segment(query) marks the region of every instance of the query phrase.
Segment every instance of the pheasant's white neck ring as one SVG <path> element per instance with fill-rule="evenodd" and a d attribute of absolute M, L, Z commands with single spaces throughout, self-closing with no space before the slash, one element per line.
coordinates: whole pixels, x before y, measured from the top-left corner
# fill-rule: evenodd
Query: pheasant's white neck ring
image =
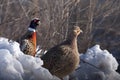
<path fill-rule="evenodd" d="M 29 31 L 36 32 L 36 30 L 32 28 L 28 28 Z"/>

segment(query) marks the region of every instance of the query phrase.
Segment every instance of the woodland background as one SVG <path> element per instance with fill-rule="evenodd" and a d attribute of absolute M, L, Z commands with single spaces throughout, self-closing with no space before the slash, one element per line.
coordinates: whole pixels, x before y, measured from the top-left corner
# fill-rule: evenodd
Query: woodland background
<path fill-rule="evenodd" d="M 9 38 L 10 39 L 16 40 L 26 32 L 30 22 L 32 18 L 36 17 L 40 18 L 41 22 L 41 26 L 37 28 L 37 41 L 38 45 L 40 45 L 42 49 L 48 49 L 61 42 L 66 38 L 69 31 L 69 28 L 75 25 L 76 25 L 80 26 L 83 31 L 83 35 L 82 33 L 78 38 L 78 43 L 79 51 L 80 53 L 84 53 L 87 49 L 96 44 L 100 44 L 102 49 L 106 49 L 114 55 L 117 59 L 120 64 L 120 0 L 0 0 L 0 36 Z"/>

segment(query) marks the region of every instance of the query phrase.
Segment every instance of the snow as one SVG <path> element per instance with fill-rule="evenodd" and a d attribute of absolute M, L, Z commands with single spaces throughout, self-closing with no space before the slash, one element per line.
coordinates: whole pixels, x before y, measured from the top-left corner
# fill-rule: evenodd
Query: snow
<path fill-rule="evenodd" d="M 61 80 L 56 77 L 50 74 L 50 72 L 46 69 L 41 66 L 44 64 L 42 60 L 40 58 L 31 56 L 30 55 L 26 55 L 20 50 L 19 45 L 17 42 L 10 40 L 9 40 L 6 38 L 0 37 L 0 80 Z M 86 53 L 80 55 L 81 60 L 80 61 L 80 67 L 74 72 L 68 76 L 63 79 L 65 80 L 69 80 L 67 79 L 71 78 L 71 80 L 120 80 L 120 74 L 115 71 L 116 69 L 117 71 L 118 64 L 116 60 L 112 55 L 111 53 L 110 53 L 106 50 L 102 50 L 100 49 L 100 45 L 96 45 L 86 51 Z M 41 52 L 41 49 L 40 51 L 37 52 Z"/>
<path fill-rule="evenodd" d="M 4 49 L 0 49 L 0 80 L 17 80 L 15 79 L 20 80 L 22 80 L 22 76 L 23 72 L 22 66 L 19 61 L 18 61 L 14 58 L 13 57 L 8 50 Z M 6 76 L 7 75 L 9 76 Z"/>
<path fill-rule="evenodd" d="M 100 45 L 96 45 L 91 48 L 87 50 L 85 54 L 81 54 L 80 56 L 81 60 L 80 67 L 72 74 L 74 74 L 74 78 L 75 77 L 79 80 L 120 80 L 120 74 L 115 71 L 116 69 L 117 71 L 118 63 L 115 58 L 116 57 L 113 57 L 111 53 L 110 53 L 106 50 L 102 50 L 100 49 Z"/>
<path fill-rule="evenodd" d="M 26 55 L 21 52 L 19 46 L 19 44 L 17 42 L 9 40 L 5 38 L 1 37 L 0 40 L 0 80 L 59 80 L 58 78 L 50 74 L 50 72 L 46 69 L 42 67 L 43 63 L 43 62 L 40 58 L 29 56 L 31 55 Z"/>
<path fill-rule="evenodd" d="M 107 72 L 113 70 L 117 70 L 118 64 L 116 60 L 112 55 L 113 54 L 111 54 L 106 50 L 101 50 L 99 45 L 97 45 L 93 47 L 92 48 L 87 50 L 87 52 L 83 55 L 81 55 L 81 59 L 82 58 L 86 61 L 96 66 L 97 67 L 98 67 L 103 70 L 105 71 L 103 72 Z"/>

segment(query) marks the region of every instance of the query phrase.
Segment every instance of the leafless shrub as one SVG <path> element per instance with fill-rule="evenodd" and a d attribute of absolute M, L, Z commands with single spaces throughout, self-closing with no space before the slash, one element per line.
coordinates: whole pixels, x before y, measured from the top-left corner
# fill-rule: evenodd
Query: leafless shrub
<path fill-rule="evenodd" d="M 44 49 L 48 49 L 53 46 L 59 43 L 65 39 L 69 33 L 69 30 L 71 26 L 77 25 L 81 27 L 83 29 L 84 33 L 79 37 L 78 38 L 79 50 L 80 52 L 84 52 L 87 48 L 97 43 L 101 44 L 104 48 L 112 49 L 111 48 L 112 44 L 111 46 L 109 43 L 116 44 L 114 43 L 115 41 L 113 40 L 109 41 L 105 41 L 109 39 L 104 38 L 110 33 L 113 37 L 114 36 L 120 36 L 120 31 L 119 33 L 120 27 L 119 29 L 120 23 L 119 25 L 120 15 L 120 5 L 119 7 L 120 1 L 118 0 L 1 0 L 0 3 L 0 32 L 1 36 L 8 37 L 8 38 L 16 40 L 16 39 L 24 34 L 27 29 L 28 26 L 31 19 L 35 17 L 39 17 L 41 19 L 41 23 L 42 23 L 40 27 L 38 27 L 38 38 L 37 36 L 38 45 L 39 45 Z M 111 29 L 115 34 L 113 35 L 111 34 L 114 34 L 109 32 L 111 32 Z M 97 30 L 101 30 L 101 32 L 97 32 Z"/>

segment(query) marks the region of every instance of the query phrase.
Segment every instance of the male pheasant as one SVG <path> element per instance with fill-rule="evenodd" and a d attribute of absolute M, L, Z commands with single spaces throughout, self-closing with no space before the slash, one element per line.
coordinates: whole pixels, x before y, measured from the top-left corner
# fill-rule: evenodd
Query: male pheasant
<path fill-rule="evenodd" d="M 22 51 L 26 54 L 30 55 L 35 56 L 36 52 L 36 30 L 37 26 L 41 25 L 40 24 L 40 20 L 37 18 L 36 18 L 32 20 L 29 26 L 27 32 L 17 41 L 20 43 L 20 47 L 21 51 Z"/>
<path fill-rule="evenodd" d="M 64 77 L 69 74 L 76 69 L 79 63 L 79 54 L 77 44 L 77 38 L 81 31 L 82 33 L 82 30 L 77 26 L 74 26 L 71 30 L 70 28 L 70 33 L 67 39 L 63 42 L 53 47 L 46 52 L 47 53 L 40 58 L 42 59 L 44 63 L 43 67 L 47 68 L 52 74 L 57 76 L 58 77 L 62 79 Z"/>

